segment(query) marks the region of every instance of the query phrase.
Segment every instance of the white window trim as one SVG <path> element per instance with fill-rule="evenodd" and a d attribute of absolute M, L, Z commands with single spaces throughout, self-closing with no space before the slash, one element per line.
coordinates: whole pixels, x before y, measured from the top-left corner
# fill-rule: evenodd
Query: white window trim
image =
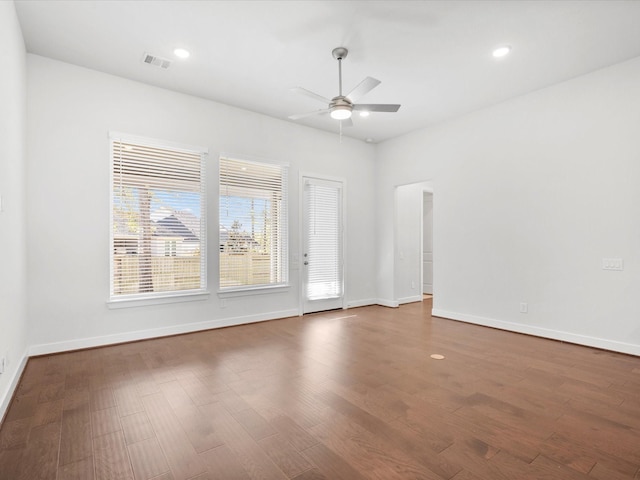
<path fill-rule="evenodd" d="M 120 298 L 111 296 L 110 292 L 106 304 L 109 309 L 116 309 L 167 304 L 207 300 L 211 294 L 208 289 L 193 291 L 161 292 L 141 295 L 130 295 Z M 204 162 L 209 153 L 208 147 L 186 144 L 114 131 L 109 131 L 108 135 L 109 147 L 109 162 L 113 162 L 113 141 L 119 139 L 127 142 L 144 144 L 152 147 L 169 148 L 180 150 L 197 151 L 201 153 Z M 109 236 L 109 284 L 113 276 L 113 254 L 112 250 L 113 240 L 113 168 L 110 164 L 109 191 Z M 208 281 L 207 275 L 208 255 L 207 248 L 208 238 L 207 236 L 200 253 L 204 252 L 205 258 L 204 267 L 202 273 L 208 287 Z M 206 232 L 208 222 L 206 217 L 203 224 Z M 202 180 L 206 183 L 206 173 Z"/>
<path fill-rule="evenodd" d="M 255 163 L 260 164 L 268 164 L 281 166 L 287 168 L 287 210 L 285 220 L 287 224 L 287 251 L 285 256 L 287 264 L 287 281 L 279 284 L 267 285 L 254 285 L 220 288 L 220 270 L 218 262 L 217 277 L 217 294 L 220 299 L 255 295 L 260 294 L 268 294 L 286 292 L 290 290 L 291 286 L 291 263 L 290 259 L 291 243 L 290 216 L 291 209 L 290 194 L 290 162 L 241 154 L 233 154 L 225 152 L 219 152 L 218 157 L 218 175 L 216 185 L 218 192 L 217 198 L 218 234 L 219 239 L 219 223 L 220 179 L 219 175 L 220 169 L 220 159 L 235 160 Z M 220 258 L 218 248 L 218 259 Z"/>
<path fill-rule="evenodd" d="M 255 156 L 246 155 L 242 154 L 234 154 L 226 152 L 219 152 L 218 159 L 223 158 L 231 160 L 235 160 L 247 162 L 251 162 L 259 164 L 266 164 L 277 165 L 289 168 L 290 162 L 273 159 Z"/>
<path fill-rule="evenodd" d="M 277 293 L 284 293 L 290 291 L 292 285 L 286 284 L 282 284 L 278 285 L 265 285 L 241 287 L 230 287 L 224 290 L 218 290 L 217 294 L 219 298 L 228 298 Z"/>
<path fill-rule="evenodd" d="M 106 302 L 109 309 L 116 309 L 137 307 L 186 302 L 201 301 L 209 299 L 210 295 L 209 291 L 186 293 L 177 293 L 169 295 L 166 294 L 155 297 L 135 298 L 130 297 L 121 299 L 113 299 Z"/>
<path fill-rule="evenodd" d="M 145 145 L 163 148 L 173 148 L 181 150 L 198 151 L 204 155 L 208 155 L 208 147 L 181 143 L 172 141 L 167 141 L 160 139 L 153 138 L 113 131 L 109 131 L 109 140 L 120 139 L 128 142 L 145 144 Z"/>

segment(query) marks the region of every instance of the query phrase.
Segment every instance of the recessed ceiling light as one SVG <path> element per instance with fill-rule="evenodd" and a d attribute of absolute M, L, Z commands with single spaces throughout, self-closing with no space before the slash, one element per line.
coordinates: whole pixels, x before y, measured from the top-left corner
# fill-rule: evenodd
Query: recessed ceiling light
<path fill-rule="evenodd" d="M 365 139 L 365 142 L 369 143 L 373 143 L 374 140 L 372 140 L 374 139 L 369 137 Z"/>
<path fill-rule="evenodd" d="M 362 111 L 359 113 L 360 117 L 368 117 L 370 114 L 370 112 L 368 111 Z"/>
<path fill-rule="evenodd" d="M 502 46 L 498 47 L 493 50 L 492 54 L 494 58 L 500 58 L 504 57 L 509 54 L 511 50 L 511 46 L 505 45 L 507 46 Z"/>
<path fill-rule="evenodd" d="M 174 51 L 174 55 L 179 58 L 184 59 L 188 58 L 190 56 L 190 52 L 185 49 L 180 48 L 176 48 Z"/>

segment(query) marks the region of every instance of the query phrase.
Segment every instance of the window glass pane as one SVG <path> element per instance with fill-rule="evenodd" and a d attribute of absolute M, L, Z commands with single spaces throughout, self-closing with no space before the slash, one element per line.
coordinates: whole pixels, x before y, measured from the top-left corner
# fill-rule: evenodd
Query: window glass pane
<path fill-rule="evenodd" d="M 220 282 L 220 289 L 286 284 L 288 280 L 287 258 L 286 197 L 286 166 L 267 164 L 232 159 L 220 158 L 220 197 L 219 208 L 220 228 L 219 232 Z"/>
<path fill-rule="evenodd" d="M 143 298 L 179 292 L 204 290 L 206 286 L 206 276 L 204 190 L 203 174 L 204 170 L 203 152 L 148 145 L 142 142 L 117 138 L 112 138 L 112 156 L 113 178 L 112 188 L 111 267 L 111 298 Z"/>
<path fill-rule="evenodd" d="M 316 184 L 308 182 L 305 186 L 305 196 L 308 219 L 307 232 L 307 252 L 311 260 L 307 267 L 306 297 L 310 300 L 317 300 L 341 297 L 343 291 L 341 268 L 342 263 L 341 252 L 342 234 L 340 216 L 341 218 L 341 188 L 333 185 Z"/>

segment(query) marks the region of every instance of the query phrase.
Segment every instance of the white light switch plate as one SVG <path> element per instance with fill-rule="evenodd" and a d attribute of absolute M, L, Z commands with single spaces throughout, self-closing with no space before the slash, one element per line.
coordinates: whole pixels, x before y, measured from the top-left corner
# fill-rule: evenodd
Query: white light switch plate
<path fill-rule="evenodd" d="M 602 269 L 607 270 L 621 271 L 625 269 L 624 268 L 623 259 L 619 258 L 602 258 Z"/>

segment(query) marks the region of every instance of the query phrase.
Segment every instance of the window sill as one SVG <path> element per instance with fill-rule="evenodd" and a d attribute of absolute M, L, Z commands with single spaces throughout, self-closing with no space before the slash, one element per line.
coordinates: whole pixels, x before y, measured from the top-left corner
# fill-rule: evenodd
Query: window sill
<path fill-rule="evenodd" d="M 290 289 L 290 285 L 280 285 L 276 286 L 248 287 L 220 290 L 217 293 L 219 298 L 229 298 L 247 296 L 288 292 Z"/>
<path fill-rule="evenodd" d="M 205 292 L 199 292 L 179 294 L 174 294 L 156 297 L 136 298 L 130 298 L 112 299 L 106 302 L 109 309 L 116 309 L 137 307 L 186 302 L 207 300 L 211 294 L 206 290 Z"/>

